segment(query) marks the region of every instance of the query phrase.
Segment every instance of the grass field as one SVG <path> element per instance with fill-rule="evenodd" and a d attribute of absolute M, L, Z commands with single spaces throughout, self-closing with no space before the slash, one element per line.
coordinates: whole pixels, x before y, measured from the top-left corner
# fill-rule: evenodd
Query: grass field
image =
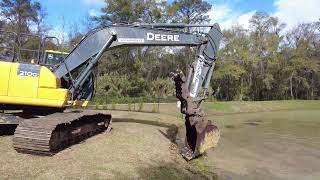
<path fill-rule="evenodd" d="M 103 111 L 112 113 L 114 117 L 113 129 L 110 134 L 104 134 L 98 135 L 80 144 L 71 147 L 52 157 L 41 157 L 19 154 L 12 149 L 12 136 L 0 137 L 0 179 L 289 179 L 320 179 L 320 120 L 320 101 L 277 101 L 275 102 L 229 102 L 207 103 L 204 106 L 209 119 L 215 121 L 221 130 L 222 135 L 221 140 L 217 148 L 208 152 L 205 156 L 189 163 L 185 162 L 178 153 L 177 145 L 172 140 L 176 138 L 183 140 L 183 122 L 175 104 L 162 105 L 160 113 L 147 113 L 116 111 Z"/>
<path fill-rule="evenodd" d="M 296 100 L 294 101 L 244 101 L 222 102 L 204 102 L 203 107 L 208 115 L 218 115 L 234 113 L 259 112 L 280 111 L 284 110 L 311 109 L 320 109 L 320 101 L 314 101 Z M 137 111 L 148 112 L 155 112 L 160 111 L 160 113 L 165 114 L 172 115 L 179 118 L 181 115 L 178 108 L 176 103 L 159 103 L 161 104 L 153 103 L 146 103 L 142 104 L 141 109 L 139 108 L 140 104 L 117 104 L 111 105 L 113 104 L 99 105 L 91 106 L 91 109 L 110 110 L 114 109 L 116 110 L 129 111 L 127 110 L 133 111 Z"/>
<path fill-rule="evenodd" d="M 220 172 L 220 176 L 231 177 L 234 179 L 310 179 L 320 179 L 320 123 L 319 119 L 320 115 L 320 110 L 291 110 L 289 111 L 284 111 L 255 113 L 237 114 L 211 117 L 211 119 L 215 119 L 222 132 L 222 136 L 220 144 L 214 151 L 210 151 L 208 155 L 209 164 L 214 164 L 216 168 L 220 168 L 215 172 Z"/>

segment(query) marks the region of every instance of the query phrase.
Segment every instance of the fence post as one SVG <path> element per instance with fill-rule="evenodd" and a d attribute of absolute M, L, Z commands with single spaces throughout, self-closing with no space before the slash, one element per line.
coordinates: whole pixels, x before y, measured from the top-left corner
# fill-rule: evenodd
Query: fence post
<path fill-rule="evenodd" d="M 158 95 L 158 114 L 160 111 L 160 97 Z"/>

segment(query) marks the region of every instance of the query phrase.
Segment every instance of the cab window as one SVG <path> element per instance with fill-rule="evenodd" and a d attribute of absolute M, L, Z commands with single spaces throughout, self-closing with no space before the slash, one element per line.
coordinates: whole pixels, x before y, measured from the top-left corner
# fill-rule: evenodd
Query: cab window
<path fill-rule="evenodd" d="M 62 63 L 66 56 L 66 54 L 62 54 L 56 53 L 46 52 L 45 59 L 45 64 L 48 65 L 54 65 Z"/>

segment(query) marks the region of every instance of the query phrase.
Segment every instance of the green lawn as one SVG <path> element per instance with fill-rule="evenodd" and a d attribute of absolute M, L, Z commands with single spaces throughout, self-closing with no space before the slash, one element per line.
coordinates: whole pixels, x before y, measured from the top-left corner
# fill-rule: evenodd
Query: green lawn
<path fill-rule="evenodd" d="M 281 110 L 268 112 L 243 113 L 219 115 L 212 115 L 207 118 L 215 121 L 221 131 L 221 140 L 218 146 L 214 151 L 210 151 L 206 160 L 208 165 L 213 164 L 217 165 L 211 169 L 220 168 L 220 173 L 232 179 L 291 179 L 316 179 L 320 177 L 320 117 L 320 109 L 307 109 L 301 105 L 296 104 L 282 105 L 278 104 L 282 107 L 299 108 L 300 109 Z M 309 103 L 305 106 L 313 107 Z"/>
<path fill-rule="evenodd" d="M 231 136 L 233 135 L 238 136 L 237 131 L 247 131 L 249 136 L 254 134 L 258 135 L 267 135 L 267 137 L 278 138 L 296 138 L 303 139 L 305 143 L 308 143 L 313 146 L 315 145 L 320 147 L 320 101 L 268 101 L 264 102 L 226 102 L 208 103 L 204 106 L 208 115 L 207 118 L 216 122 L 222 130 L 222 131 Z M 215 107 L 219 107 L 219 111 L 225 113 L 222 115 L 217 115 L 217 111 Z M 234 139 L 242 138 L 241 137 L 236 138 Z"/>
<path fill-rule="evenodd" d="M 204 109 L 210 112 L 221 113 L 229 113 L 250 112 L 257 112 L 274 111 L 285 110 L 306 109 L 320 109 L 320 101 L 310 101 L 298 100 L 295 100 L 291 101 L 243 101 L 221 102 L 210 102 L 204 103 Z"/>
<path fill-rule="evenodd" d="M 320 101 L 311 101 L 296 100 L 292 101 L 248 101 L 216 102 L 203 102 L 202 106 L 207 116 L 218 115 L 222 115 L 242 113 L 265 112 L 284 111 L 284 110 L 288 111 L 293 110 L 311 110 L 320 109 Z M 168 114 L 177 117 L 182 117 L 175 103 L 169 104 L 160 104 L 160 113 Z"/>
<path fill-rule="evenodd" d="M 309 101 L 303 100 L 290 100 L 288 101 L 243 101 L 221 102 L 218 101 L 214 102 L 205 102 L 202 104 L 203 108 L 207 114 L 217 114 L 215 115 L 223 114 L 235 113 L 258 112 L 262 112 L 277 111 L 286 110 L 309 109 L 320 109 L 320 101 L 318 100 Z M 176 103 L 162 103 L 158 105 L 157 103 L 153 104 L 154 103 L 145 103 L 141 105 L 139 104 L 129 104 L 131 105 L 123 104 L 116 104 L 112 105 L 110 104 L 106 105 L 92 106 L 89 108 L 98 109 L 111 109 L 128 111 L 137 111 L 141 110 L 143 112 L 157 112 L 159 108 L 161 114 L 162 113 L 172 115 L 177 117 L 181 117 Z"/>
<path fill-rule="evenodd" d="M 235 114 L 220 116 L 210 116 L 207 118 L 214 120 L 222 130 L 227 133 L 232 132 L 230 135 L 234 134 L 238 131 L 245 131 L 251 129 L 248 132 L 249 135 L 267 134 L 267 135 L 286 137 L 290 137 L 303 139 L 313 145 L 315 141 L 320 142 L 320 110 L 293 110 L 289 111 L 265 112 L 253 113 L 249 113 Z M 320 144 L 316 144 L 319 145 L 320 149 Z"/>

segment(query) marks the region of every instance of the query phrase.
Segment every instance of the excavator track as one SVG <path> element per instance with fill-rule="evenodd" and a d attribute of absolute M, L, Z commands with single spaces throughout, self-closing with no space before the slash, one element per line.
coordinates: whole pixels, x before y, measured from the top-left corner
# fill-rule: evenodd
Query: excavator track
<path fill-rule="evenodd" d="M 102 132 L 108 132 L 111 130 L 112 120 L 112 116 L 108 114 L 103 114 L 91 112 L 70 112 L 66 113 L 57 113 L 43 117 L 39 118 L 24 120 L 17 128 L 14 135 L 13 142 L 14 149 L 18 152 L 39 155 L 53 155 L 62 150 L 72 145 L 80 142 L 92 136 Z"/>

